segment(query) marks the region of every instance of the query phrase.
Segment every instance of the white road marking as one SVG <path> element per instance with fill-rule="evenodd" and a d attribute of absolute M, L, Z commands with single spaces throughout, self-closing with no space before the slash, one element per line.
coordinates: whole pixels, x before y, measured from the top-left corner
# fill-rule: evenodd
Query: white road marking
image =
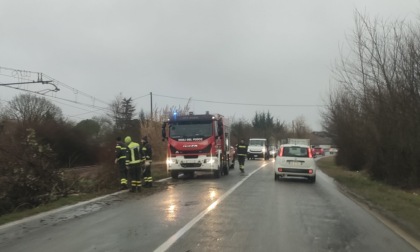
<path fill-rule="evenodd" d="M 220 203 L 227 197 L 235 190 L 244 182 L 256 172 L 260 170 L 262 168 L 268 164 L 266 163 L 261 166 L 247 176 L 245 177 L 214 202 L 211 204 L 204 210 L 200 213 L 183 227 L 179 230 L 166 241 L 153 251 L 158 252 L 162 252 L 167 250 L 168 249 L 180 238 L 188 231 L 199 221 L 211 211 L 216 208 L 216 206 Z"/>

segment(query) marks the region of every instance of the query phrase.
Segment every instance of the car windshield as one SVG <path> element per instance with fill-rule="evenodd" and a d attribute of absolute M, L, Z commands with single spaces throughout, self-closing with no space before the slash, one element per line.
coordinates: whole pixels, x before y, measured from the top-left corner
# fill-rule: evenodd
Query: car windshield
<path fill-rule="evenodd" d="M 260 140 L 253 139 L 249 140 L 249 145 L 256 146 L 264 146 L 265 144 L 265 140 Z"/>
<path fill-rule="evenodd" d="M 304 147 L 294 146 L 287 146 L 283 148 L 283 156 L 288 157 L 309 157 L 309 153 L 308 148 Z"/>
<path fill-rule="evenodd" d="M 212 123 L 210 122 L 181 122 L 179 123 L 175 123 L 170 126 L 170 131 L 169 133 L 171 137 L 176 139 L 179 138 L 198 138 L 196 137 L 206 138 L 210 137 L 212 134 Z"/>

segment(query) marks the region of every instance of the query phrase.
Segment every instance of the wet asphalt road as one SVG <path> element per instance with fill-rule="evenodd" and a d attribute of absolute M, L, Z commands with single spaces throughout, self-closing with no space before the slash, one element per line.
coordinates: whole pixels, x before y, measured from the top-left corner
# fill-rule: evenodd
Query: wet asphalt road
<path fill-rule="evenodd" d="M 369 213 L 338 191 L 332 180 L 321 172 L 317 172 L 317 182 L 312 184 L 300 179 L 274 181 L 273 163 L 260 160 L 248 160 L 245 167 L 247 174 L 241 175 L 236 167 L 229 175 L 216 180 L 209 174 L 198 174 L 193 178 L 184 178 L 174 181 L 170 179 L 161 183 L 153 189 L 145 189 L 139 194 L 124 192 L 77 206 L 31 218 L 13 225 L 0 226 L 0 251 L 43 251 L 192 251 L 359 251 L 402 251 L 406 252 L 417 251 Z"/>

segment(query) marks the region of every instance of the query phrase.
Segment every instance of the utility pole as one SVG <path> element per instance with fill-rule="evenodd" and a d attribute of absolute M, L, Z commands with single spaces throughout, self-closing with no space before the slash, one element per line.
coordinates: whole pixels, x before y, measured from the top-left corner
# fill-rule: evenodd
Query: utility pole
<path fill-rule="evenodd" d="M 150 109 L 151 115 L 150 116 L 152 122 L 153 119 L 153 112 L 152 97 L 152 92 L 150 92 Z"/>

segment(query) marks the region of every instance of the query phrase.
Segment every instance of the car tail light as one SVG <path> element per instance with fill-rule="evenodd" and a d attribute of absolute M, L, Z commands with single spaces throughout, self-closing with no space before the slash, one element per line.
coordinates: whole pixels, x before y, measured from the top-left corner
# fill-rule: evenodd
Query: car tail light
<path fill-rule="evenodd" d="M 278 172 L 282 172 L 282 168 L 278 168 Z"/>
<path fill-rule="evenodd" d="M 309 174 L 313 174 L 313 170 L 311 169 L 309 169 L 308 172 Z"/>
<path fill-rule="evenodd" d="M 283 147 L 281 147 L 279 151 L 279 152 L 278 156 L 282 157 L 283 155 Z"/>
<path fill-rule="evenodd" d="M 310 148 L 308 148 L 308 152 L 309 158 L 312 158 L 313 157 L 312 152 Z"/>

